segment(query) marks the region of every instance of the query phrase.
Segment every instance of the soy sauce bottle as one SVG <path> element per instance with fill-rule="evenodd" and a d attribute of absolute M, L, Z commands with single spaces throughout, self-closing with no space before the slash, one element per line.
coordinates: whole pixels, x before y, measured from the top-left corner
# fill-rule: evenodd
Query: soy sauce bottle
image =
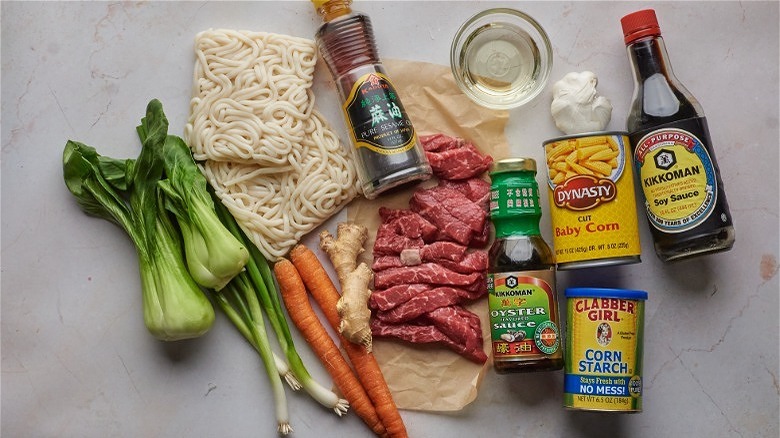
<path fill-rule="evenodd" d="M 411 182 L 430 179 L 432 172 L 412 124 L 393 84 L 380 60 L 374 38 L 371 21 L 367 15 L 351 10 L 351 0 L 312 0 L 324 22 L 315 35 L 318 48 L 334 79 L 343 102 L 343 112 L 355 151 L 358 171 L 364 196 L 370 200 L 392 188 Z"/>
<path fill-rule="evenodd" d="M 635 86 L 627 126 L 633 149 L 633 158 L 644 197 L 647 216 L 658 257 L 665 262 L 728 250 L 734 245 L 735 233 L 709 132 L 706 118 L 698 101 L 678 80 L 673 73 L 654 9 L 646 9 L 627 15 L 621 19 L 625 42 L 632 69 Z"/>
<path fill-rule="evenodd" d="M 500 374 L 535 371 L 557 370 L 563 368 L 563 351 L 555 276 L 555 262 L 553 252 L 540 233 L 539 224 L 541 216 L 538 186 L 536 180 L 536 161 L 529 158 L 515 158 L 495 162 L 490 172 L 491 186 L 490 217 L 495 230 L 495 240 L 489 251 L 488 280 L 488 301 L 494 371 Z"/>

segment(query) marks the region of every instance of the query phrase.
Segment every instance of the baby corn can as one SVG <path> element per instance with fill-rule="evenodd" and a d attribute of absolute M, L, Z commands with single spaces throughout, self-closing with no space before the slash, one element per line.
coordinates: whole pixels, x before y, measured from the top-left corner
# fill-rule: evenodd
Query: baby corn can
<path fill-rule="evenodd" d="M 553 243 L 558 269 L 562 270 L 639 262 L 641 253 L 632 166 L 626 163 L 630 140 L 625 132 L 599 132 L 557 138 L 544 143 L 548 173 L 549 201 L 553 231 Z"/>
<path fill-rule="evenodd" d="M 567 317 L 564 389 L 564 407 L 579 410 L 634 413 L 642 411 L 642 377 L 644 310 L 647 292 L 636 290 L 594 288 L 570 288 L 565 291 L 567 303 Z"/>

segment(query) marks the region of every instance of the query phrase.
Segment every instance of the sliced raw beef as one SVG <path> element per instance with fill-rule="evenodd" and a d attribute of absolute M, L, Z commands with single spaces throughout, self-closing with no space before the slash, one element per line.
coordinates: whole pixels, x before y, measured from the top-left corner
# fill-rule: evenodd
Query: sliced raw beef
<path fill-rule="evenodd" d="M 369 301 L 369 308 L 385 311 L 389 310 L 407 301 L 418 294 L 433 288 L 431 284 L 399 284 L 383 290 L 372 292 Z"/>
<path fill-rule="evenodd" d="M 374 273 L 387 269 L 394 268 L 398 268 L 406 266 L 402 261 L 401 257 L 392 255 L 385 255 L 383 256 L 375 256 L 374 260 L 372 264 L 371 268 Z"/>
<path fill-rule="evenodd" d="M 483 352 L 483 343 L 479 317 L 475 314 L 461 307 L 455 306 L 448 307 L 440 307 L 426 314 L 426 319 L 433 323 L 433 325 L 448 337 L 464 347 L 466 351 L 478 351 Z"/>
<path fill-rule="evenodd" d="M 375 336 L 389 336 L 415 343 L 441 343 L 472 361 L 482 364 L 488 359 L 484 351 L 479 317 L 461 306 L 482 297 L 487 293 L 487 251 L 479 250 L 489 242 L 492 229 L 489 222 L 490 184 L 479 177 L 492 164 L 492 158 L 481 154 L 474 145 L 460 138 L 437 134 L 419 137 L 439 184 L 434 187 L 417 189 L 411 196 L 408 210 L 380 207 L 379 212 L 382 222 L 378 229 L 373 251 L 374 291 L 369 298 L 369 306 L 372 310 L 371 328 Z"/>
<path fill-rule="evenodd" d="M 492 157 L 486 155 L 482 155 L 471 143 L 466 142 L 462 147 L 443 150 L 435 152 L 426 152 L 426 156 L 432 168 L 433 174 L 440 179 L 455 180 L 468 179 L 479 175 L 485 172 L 490 166 L 492 162 Z"/>
<path fill-rule="evenodd" d="M 375 257 L 371 268 L 375 272 L 395 267 L 412 266 L 421 264 L 424 262 L 435 262 L 439 263 L 446 262 L 455 263 L 455 267 L 467 257 L 466 253 L 467 247 L 453 242 L 439 241 L 417 248 L 404 249 L 399 256 L 390 255 L 386 255 Z M 466 266 L 479 261 L 472 257 L 465 264 Z M 469 273 L 476 270 L 470 270 L 466 272 L 462 270 L 452 269 L 462 273 Z"/>
<path fill-rule="evenodd" d="M 490 222 L 487 222 L 484 227 L 482 231 L 473 235 L 470 244 L 470 246 L 477 248 L 481 248 L 486 246 L 490 240 L 492 228 Z"/>
<path fill-rule="evenodd" d="M 428 189 L 423 189 L 434 199 L 444 206 L 451 215 L 467 225 L 477 234 L 482 231 L 487 220 L 488 211 L 478 205 L 457 189 L 439 186 Z"/>
<path fill-rule="evenodd" d="M 417 248 L 422 248 L 425 244 L 422 238 L 411 238 L 397 234 L 392 225 L 383 223 L 378 228 L 373 251 L 374 257 L 385 255 L 399 255 L 404 249 Z"/>
<path fill-rule="evenodd" d="M 434 239 L 437 234 L 437 227 L 412 210 L 404 209 L 391 209 L 380 206 L 379 213 L 383 224 L 387 224 L 387 229 L 392 231 L 399 235 L 411 238 L 421 238 L 425 241 L 430 241 Z"/>
<path fill-rule="evenodd" d="M 430 221 L 432 223 L 437 226 L 441 235 L 448 240 L 452 240 L 463 245 L 468 245 L 474 233 L 470 226 L 464 223 L 452 215 L 431 193 L 426 190 L 417 190 L 409 201 L 411 209 Z"/>
<path fill-rule="evenodd" d="M 491 187 L 490 183 L 480 178 L 475 177 L 465 180 L 454 181 L 448 180 L 441 180 L 439 184 L 440 186 L 457 190 L 465 195 L 470 200 L 478 205 L 486 211 L 488 211 L 489 206 L 490 192 Z"/>
<path fill-rule="evenodd" d="M 486 270 L 488 261 L 487 252 L 483 250 L 474 250 L 461 257 L 460 260 L 451 260 L 426 257 L 427 253 L 427 246 L 417 249 L 403 250 L 400 256 L 392 256 L 392 255 L 376 257 L 372 265 L 372 269 L 375 273 L 384 270 L 392 268 L 400 268 L 406 266 L 416 266 L 426 262 L 436 263 L 443 267 L 462 274 L 468 274 L 476 272 L 482 272 Z"/>
<path fill-rule="evenodd" d="M 470 360 L 479 364 L 484 364 L 487 360 L 487 356 L 483 350 L 467 350 L 465 346 L 458 343 L 443 333 L 437 328 L 431 325 L 399 324 L 387 324 L 373 318 L 370 323 L 373 335 L 379 337 L 392 337 L 416 344 L 440 343 L 445 345 L 452 350 Z"/>
<path fill-rule="evenodd" d="M 443 260 L 458 261 L 463 259 L 466 253 L 467 247 L 453 242 L 441 241 L 437 241 L 426 245 L 418 250 L 422 261 L 438 261 Z M 416 251 L 413 248 L 412 251 Z"/>
<path fill-rule="evenodd" d="M 385 322 L 394 323 L 408 322 L 422 315 L 442 307 L 450 306 L 479 299 L 484 294 L 477 292 L 471 292 L 463 289 L 451 287 L 437 287 L 432 289 L 420 292 L 405 302 L 387 311 L 380 311 L 375 314 L 376 317 Z"/>
<path fill-rule="evenodd" d="M 482 250 L 473 250 L 466 255 L 462 260 L 456 262 L 454 261 L 441 260 L 437 262 L 441 266 L 456 272 L 464 274 L 468 274 L 476 272 L 485 272 L 488 267 L 488 255 L 486 251 Z"/>
<path fill-rule="evenodd" d="M 473 284 L 481 278 L 484 278 L 484 274 L 480 273 L 463 274 L 444 268 L 437 264 L 433 263 L 425 263 L 420 265 L 400 268 L 391 268 L 375 273 L 374 283 L 375 289 L 385 289 L 395 285 L 402 284 L 425 283 L 430 284 L 460 286 L 468 286 Z"/>
<path fill-rule="evenodd" d="M 447 150 L 460 148 L 465 144 L 465 140 L 459 138 L 447 136 L 439 133 L 437 134 L 429 135 L 420 137 L 421 144 L 425 152 L 439 152 Z"/>

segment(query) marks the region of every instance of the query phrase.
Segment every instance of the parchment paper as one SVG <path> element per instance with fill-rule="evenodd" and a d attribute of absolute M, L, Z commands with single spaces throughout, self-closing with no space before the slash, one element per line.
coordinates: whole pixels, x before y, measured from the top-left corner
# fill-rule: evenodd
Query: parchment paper
<path fill-rule="evenodd" d="M 458 89 L 449 67 L 428 63 L 398 60 L 386 60 L 384 64 L 419 135 L 440 133 L 470 140 L 481 152 L 491 155 L 495 160 L 506 158 L 509 148 L 504 134 L 509 112 L 486 109 L 473 102 Z M 434 411 L 453 411 L 460 410 L 475 399 L 484 374 L 491 365 L 490 360 L 481 367 L 439 344 L 420 345 L 384 338 L 374 337 L 373 350 L 399 409 Z M 347 207 L 347 218 L 369 227 L 369 238 L 362 259 L 370 264 L 376 231 L 380 223 L 378 208 L 384 206 L 391 208 L 408 208 L 408 201 L 415 187 L 384 195 L 372 201 L 361 198 L 353 200 Z M 487 320 L 487 300 L 483 298 L 467 307 L 480 316 L 486 353 L 490 356 L 490 337 Z M 435 185 L 437 181 L 426 181 L 423 186 Z"/>

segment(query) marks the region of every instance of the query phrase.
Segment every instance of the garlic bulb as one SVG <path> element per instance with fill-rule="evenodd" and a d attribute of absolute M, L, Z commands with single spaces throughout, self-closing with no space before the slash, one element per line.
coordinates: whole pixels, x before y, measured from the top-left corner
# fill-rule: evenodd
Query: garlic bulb
<path fill-rule="evenodd" d="M 587 132 L 602 131 L 606 128 L 611 118 L 612 106 L 608 99 L 598 94 L 596 88 L 598 80 L 595 74 L 589 71 L 579 72 L 570 72 L 553 85 L 553 100 L 551 106 L 551 113 L 557 127 L 566 134 L 575 134 Z"/>

